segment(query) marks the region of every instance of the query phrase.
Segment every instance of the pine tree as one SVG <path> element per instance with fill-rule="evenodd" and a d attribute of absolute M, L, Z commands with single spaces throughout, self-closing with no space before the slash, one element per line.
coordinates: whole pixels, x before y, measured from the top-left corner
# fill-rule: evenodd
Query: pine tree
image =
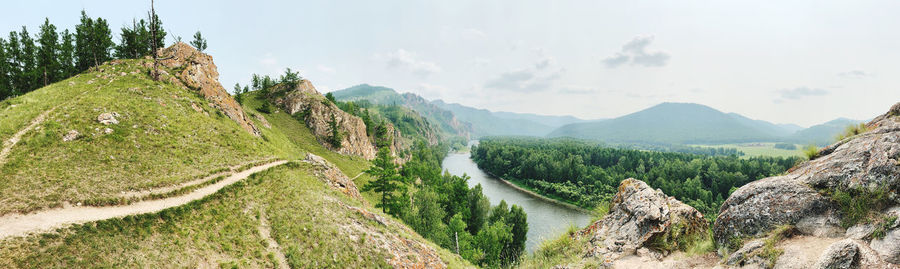
<path fill-rule="evenodd" d="M 33 38 L 29 34 L 26 27 L 23 25 L 22 30 L 19 34 L 19 40 L 21 47 L 20 61 L 22 70 L 19 85 L 21 93 L 25 93 L 37 88 L 40 84 L 40 72 L 37 68 L 35 56 L 37 51 L 37 48 Z"/>
<path fill-rule="evenodd" d="M 112 33 L 106 20 L 98 17 L 95 21 L 92 33 L 92 38 L 95 45 L 93 53 L 94 57 L 94 65 L 97 66 L 112 59 L 112 51 L 116 44 L 112 40 Z"/>
<path fill-rule="evenodd" d="M 233 90 L 235 100 L 240 104 L 243 104 L 242 88 L 239 83 L 235 83 L 234 88 L 234 92 Z"/>
<path fill-rule="evenodd" d="M 408 202 L 402 199 L 403 195 L 398 192 L 404 188 L 403 183 L 405 182 L 399 172 L 392 156 L 389 149 L 383 148 L 378 151 L 372 167 L 364 172 L 376 178 L 363 186 L 363 191 L 372 191 L 381 194 L 381 202 L 375 206 L 383 209 L 387 213 L 396 217 L 400 215 L 399 209 Z"/>
<path fill-rule="evenodd" d="M 93 49 L 92 34 L 94 27 L 94 22 L 83 9 L 81 13 L 80 23 L 75 26 L 75 31 L 76 65 L 78 72 L 85 71 L 94 65 Z"/>
<path fill-rule="evenodd" d="M 62 32 L 60 45 L 59 48 L 58 61 L 60 65 L 60 70 L 61 78 L 67 78 L 76 74 L 77 72 L 75 58 L 75 52 L 74 35 L 70 33 L 68 29 L 67 29 Z"/>
<path fill-rule="evenodd" d="M 9 84 L 8 95 L 6 96 L 15 96 L 23 93 L 22 88 L 24 79 L 23 80 L 22 59 L 22 50 L 19 41 L 19 36 L 17 32 L 13 31 L 9 33 L 9 39 L 6 47 L 8 75 Z"/>
<path fill-rule="evenodd" d="M 0 101 L 1 101 L 11 96 L 11 89 L 9 73 L 9 58 L 7 52 L 7 42 L 2 38 L 0 38 Z"/>
<path fill-rule="evenodd" d="M 202 36 L 201 32 L 197 31 L 194 35 L 194 39 L 195 40 L 191 41 L 191 45 L 201 52 L 203 52 L 207 47 L 207 42 Z"/>
<path fill-rule="evenodd" d="M 44 86 L 62 79 L 61 66 L 59 62 L 59 38 L 54 25 L 49 23 L 49 19 L 45 18 L 44 24 L 40 27 L 39 38 L 40 47 L 38 48 L 36 57 L 37 63 L 37 67 L 36 72 L 38 72 L 40 76 L 42 84 L 40 85 Z"/>
<path fill-rule="evenodd" d="M 329 122 L 329 126 L 331 130 L 331 136 L 328 137 L 328 141 L 333 147 L 338 149 L 342 147 L 341 143 L 342 139 L 342 136 L 340 132 L 338 124 L 335 118 L 334 114 L 332 114 Z"/>

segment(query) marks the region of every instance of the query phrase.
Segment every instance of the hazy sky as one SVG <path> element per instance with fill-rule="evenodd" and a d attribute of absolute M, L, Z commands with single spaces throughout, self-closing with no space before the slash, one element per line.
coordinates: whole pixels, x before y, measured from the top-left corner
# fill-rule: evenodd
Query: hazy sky
<path fill-rule="evenodd" d="M 493 110 L 575 116 L 588 119 L 620 116 L 665 101 L 702 103 L 723 111 L 779 123 L 795 123 L 806 126 L 841 117 L 868 119 L 886 111 L 890 105 L 900 101 L 900 16 L 900 1 L 632 1 L 239 1 L 157 1 L 157 9 L 166 30 L 188 40 L 197 29 L 207 38 L 224 86 L 230 90 L 235 82 L 246 83 L 252 73 L 278 75 L 286 66 L 296 69 L 324 92 L 364 83 L 385 86 L 423 96 Z M 74 29 L 81 9 L 109 20 L 118 41 L 119 28 L 149 10 L 149 1 L 28 1 L 6 1 L 0 11 L 0 31 L 7 32 L 26 25 L 33 34 L 45 16 L 59 27 Z"/>

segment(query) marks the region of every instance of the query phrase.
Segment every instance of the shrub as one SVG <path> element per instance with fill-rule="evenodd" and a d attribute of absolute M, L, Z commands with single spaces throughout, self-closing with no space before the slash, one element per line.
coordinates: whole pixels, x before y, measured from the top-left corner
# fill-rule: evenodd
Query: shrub
<path fill-rule="evenodd" d="M 844 190 L 836 189 L 831 194 L 831 198 L 839 205 L 843 218 L 841 223 L 841 227 L 848 228 L 864 220 L 869 219 L 870 215 L 879 212 L 889 204 L 889 196 L 888 191 L 883 188 L 879 188 L 873 191 L 861 189 L 854 189 Z"/>
<path fill-rule="evenodd" d="M 266 101 L 264 101 L 258 110 L 258 111 L 262 113 L 269 114 L 272 112 L 270 103 Z"/>
<path fill-rule="evenodd" d="M 868 129 L 864 123 L 859 123 L 861 124 L 857 124 L 851 125 L 846 127 L 844 132 L 841 134 L 837 136 L 837 141 L 839 141 L 864 133 L 868 131 Z"/>
<path fill-rule="evenodd" d="M 803 151 L 808 160 L 813 160 L 818 157 L 819 157 L 819 149 L 816 145 L 812 144 L 811 144 L 806 147 L 805 147 Z"/>

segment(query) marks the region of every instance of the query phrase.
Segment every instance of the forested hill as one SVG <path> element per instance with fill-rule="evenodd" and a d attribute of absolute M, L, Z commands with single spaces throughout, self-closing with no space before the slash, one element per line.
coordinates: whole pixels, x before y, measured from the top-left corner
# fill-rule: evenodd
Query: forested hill
<path fill-rule="evenodd" d="M 704 105 L 684 103 L 663 103 L 644 110 L 613 119 L 596 122 L 569 124 L 554 131 L 548 136 L 555 137 L 567 136 L 577 138 L 596 139 L 611 143 L 670 143 L 675 144 L 771 141 L 776 139 L 777 134 L 770 133 L 756 125 L 750 124 L 753 120 L 724 113 Z"/>
<path fill-rule="evenodd" d="M 336 101 L 353 102 L 360 106 L 366 106 L 365 101 L 377 105 L 390 106 L 395 105 L 404 106 L 414 110 L 427 119 L 438 126 L 441 131 L 452 136 L 460 136 L 468 138 L 471 134 L 471 125 L 465 122 L 458 120 L 453 113 L 438 107 L 421 97 L 410 93 L 400 95 L 392 89 L 384 87 L 363 84 L 342 90 L 331 92 L 330 95 L 334 97 Z"/>
<path fill-rule="evenodd" d="M 584 207 L 590 208 L 608 201 L 615 193 L 620 181 L 629 178 L 639 179 L 696 208 L 709 217 L 713 219 L 719 207 L 732 190 L 756 179 L 778 174 L 793 166 L 799 159 L 792 158 L 753 157 L 745 160 L 735 157 L 712 157 L 681 153 L 669 153 L 609 148 L 581 140 L 566 139 L 512 138 L 490 138 L 482 140 L 472 151 L 472 157 L 480 168 L 493 174 L 526 186 L 540 193 Z"/>
<path fill-rule="evenodd" d="M 474 137 L 503 135 L 543 136 L 561 125 L 585 121 L 571 116 L 550 116 L 522 113 L 500 112 L 493 112 L 488 110 L 474 108 L 459 104 L 446 103 L 441 100 L 429 101 L 417 95 L 410 93 L 399 94 L 391 88 L 362 84 L 342 90 L 331 92 L 338 101 L 360 101 L 364 100 L 381 105 L 401 105 L 409 107 L 430 119 L 441 124 L 442 128 L 449 131 L 454 130 L 465 130 Z"/>

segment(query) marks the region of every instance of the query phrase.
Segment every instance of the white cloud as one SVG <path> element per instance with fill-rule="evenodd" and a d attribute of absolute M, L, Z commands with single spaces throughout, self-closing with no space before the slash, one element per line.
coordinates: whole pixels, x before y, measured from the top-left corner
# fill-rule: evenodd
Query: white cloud
<path fill-rule="evenodd" d="M 830 93 L 826 90 L 818 88 L 800 87 L 790 89 L 783 89 L 776 91 L 780 95 L 780 99 L 775 100 L 776 103 L 780 103 L 785 100 L 798 100 L 806 97 L 819 96 L 824 96 Z"/>
<path fill-rule="evenodd" d="M 549 90 L 557 80 L 559 80 L 564 69 L 555 67 L 555 59 L 551 57 L 544 57 L 534 63 L 530 67 L 504 72 L 485 82 L 484 87 L 489 88 L 522 92 L 536 92 Z"/>
<path fill-rule="evenodd" d="M 441 72 L 442 70 L 437 64 L 430 62 L 418 59 L 416 55 L 403 49 L 399 49 L 396 51 L 387 53 L 386 55 L 376 55 L 376 58 L 383 60 L 387 64 L 388 68 L 404 69 L 420 77 L 426 77 L 431 74 Z"/>
<path fill-rule="evenodd" d="M 648 51 L 647 48 L 654 40 L 654 36 L 650 35 L 645 35 L 643 36 L 637 36 L 622 46 L 621 51 L 605 58 L 601 61 L 609 68 L 615 68 L 629 62 L 633 65 L 637 65 L 647 67 L 658 67 L 665 66 L 668 62 L 670 56 L 668 53 L 661 51 Z"/>
<path fill-rule="evenodd" d="M 846 78 L 864 78 L 873 76 L 873 74 L 862 70 L 850 70 L 852 71 L 843 72 L 839 73 L 838 76 Z"/>
<path fill-rule="evenodd" d="M 322 65 L 318 65 L 317 68 L 320 72 L 329 74 L 333 74 L 337 71 L 335 69 L 327 66 Z"/>
<path fill-rule="evenodd" d="M 484 32 L 478 29 L 472 28 L 462 29 L 461 36 L 465 39 L 470 40 L 481 39 L 485 38 L 488 36 Z"/>

